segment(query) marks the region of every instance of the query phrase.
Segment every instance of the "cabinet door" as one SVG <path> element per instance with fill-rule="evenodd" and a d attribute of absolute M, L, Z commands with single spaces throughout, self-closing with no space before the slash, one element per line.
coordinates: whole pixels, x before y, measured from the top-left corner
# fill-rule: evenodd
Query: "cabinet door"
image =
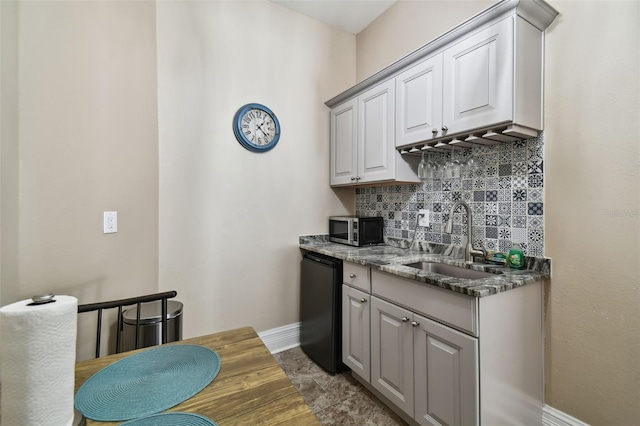
<path fill-rule="evenodd" d="M 447 126 L 449 134 L 512 120 L 513 113 L 513 17 L 509 17 L 467 38 L 444 51 L 443 126 Z"/>
<path fill-rule="evenodd" d="M 396 136 L 395 141 L 397 146 L 428 140 L 440 135 L 442 124 L 442 54 L 438 54 L 400 74 L 395 78 L 396 86 Z"/>
<path fill-rule="evenodd" d="M 414 329 L 415 408 L 415 419 L 422 425 L 479 425 L 479 410 L 478 386 L 477 339 L 471 337 L 423 317 L 414 314 L 414 318 L 418 325 Z"/>
<path fill-rule="evenodd" d="M 370 383 L 370 320 L 369 301 L 370 295 L 347 286 L 343 284 L 342 307 L 342 360 L 348 366 L 358 375 Z"/>
<path fill-rule="evenodd" d="M 395 81 L 391 79 L 369 90 L 358 97 L 358 171 L 359 183 L 388 180 L 395 179 L 395 161 L 396 155 L 394 138 L 395 134 Z"/>
<path fill-rule="evenodd" d="M 331 185 L 340 185 L 344 184 L 355 183 L 355 178 L 357 174 L 357 115 L 356 111 L 357 99 L 354 98 L 346 102 L 331 110 L 331 134 L 330 138 L 331 144 L 331 176 L 330 181 Z"/>
<path fill-rule="evenodd" d="M 411 324 L 412 313 L 395 305 L 372 296 L 371 301 L 371 385 L 410 416 L 414 416 L 413 343 L 413 332 Z"/>

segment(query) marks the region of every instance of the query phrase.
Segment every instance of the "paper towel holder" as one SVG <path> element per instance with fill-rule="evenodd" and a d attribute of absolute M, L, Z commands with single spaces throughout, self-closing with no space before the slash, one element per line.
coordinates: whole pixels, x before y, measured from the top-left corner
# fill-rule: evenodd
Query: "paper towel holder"
<path fill-rule="evenodd" d="M 32 303 L 29 303 L 28 306 L 39 305 L 55 302 L 54 297 L 56 296 L 53 294 L 47 294 L 45 295 L 37 295 L 32 297 Z"/>

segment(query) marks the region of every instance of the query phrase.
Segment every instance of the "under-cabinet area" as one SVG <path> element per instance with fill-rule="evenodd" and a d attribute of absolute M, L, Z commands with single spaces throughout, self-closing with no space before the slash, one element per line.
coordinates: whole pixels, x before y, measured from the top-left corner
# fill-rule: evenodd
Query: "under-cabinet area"
<path fill-rule="evenodd" d="M 543 289 L 541 280 L 518 288 L 485 297 L 472 297 L 360 265 L 344 262 L 342 306 L 343 314 L 343 362 L 352 369 L 352 374 L 409 423 L 424 425 L 541 424 L 543 395 L 543 338 L 542 315 Z M 359 286 L 353 286 L 354 279 L 359 279 Z M 362 274 L 354 273 L 354 267 Z"/>

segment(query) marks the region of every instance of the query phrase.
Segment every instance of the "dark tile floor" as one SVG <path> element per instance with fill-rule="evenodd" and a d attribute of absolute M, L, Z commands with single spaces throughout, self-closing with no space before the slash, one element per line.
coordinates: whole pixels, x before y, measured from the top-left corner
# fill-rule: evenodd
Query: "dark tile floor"
<path fill-rule="evenodd" d="M 273 355 L 323 425 L 357 425 L 386 426 L 405 425 L 407 424 L 389 409 L 376 397 L 355 380 L 349 372 L 332 376 L 311 361 L 299 347 Z"/>

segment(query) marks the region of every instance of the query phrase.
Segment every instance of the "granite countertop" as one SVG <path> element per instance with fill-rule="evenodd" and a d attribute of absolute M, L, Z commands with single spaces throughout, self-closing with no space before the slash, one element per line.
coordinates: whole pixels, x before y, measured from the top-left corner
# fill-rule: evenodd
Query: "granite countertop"
<path fill-rule="evenodd" d="M 525 257 L 527 269 L 517 270 L 489 263 L 478 263 L 466 264 L 464 260 L 464 247 L 425 243 L 416 244 L 417 248 L 410 249 L 401 246 L 406 244 L 404 240 L 388 239 L 386 244 L 363 247 L 354 247 L 337 243 L 329 242 L 326 235 L 319 236 L 301 236 L 299 242 L 300 249 L 325 255 L 366 266 L 416 281 L 475 297 L 484 297 L 517 288 L 550 277 L 550 259 Z M 495 277 L 476 279 L 465 279 L 450 277 L 404 265 L 422 261 L 441 263 L 495 274 Z"/>

